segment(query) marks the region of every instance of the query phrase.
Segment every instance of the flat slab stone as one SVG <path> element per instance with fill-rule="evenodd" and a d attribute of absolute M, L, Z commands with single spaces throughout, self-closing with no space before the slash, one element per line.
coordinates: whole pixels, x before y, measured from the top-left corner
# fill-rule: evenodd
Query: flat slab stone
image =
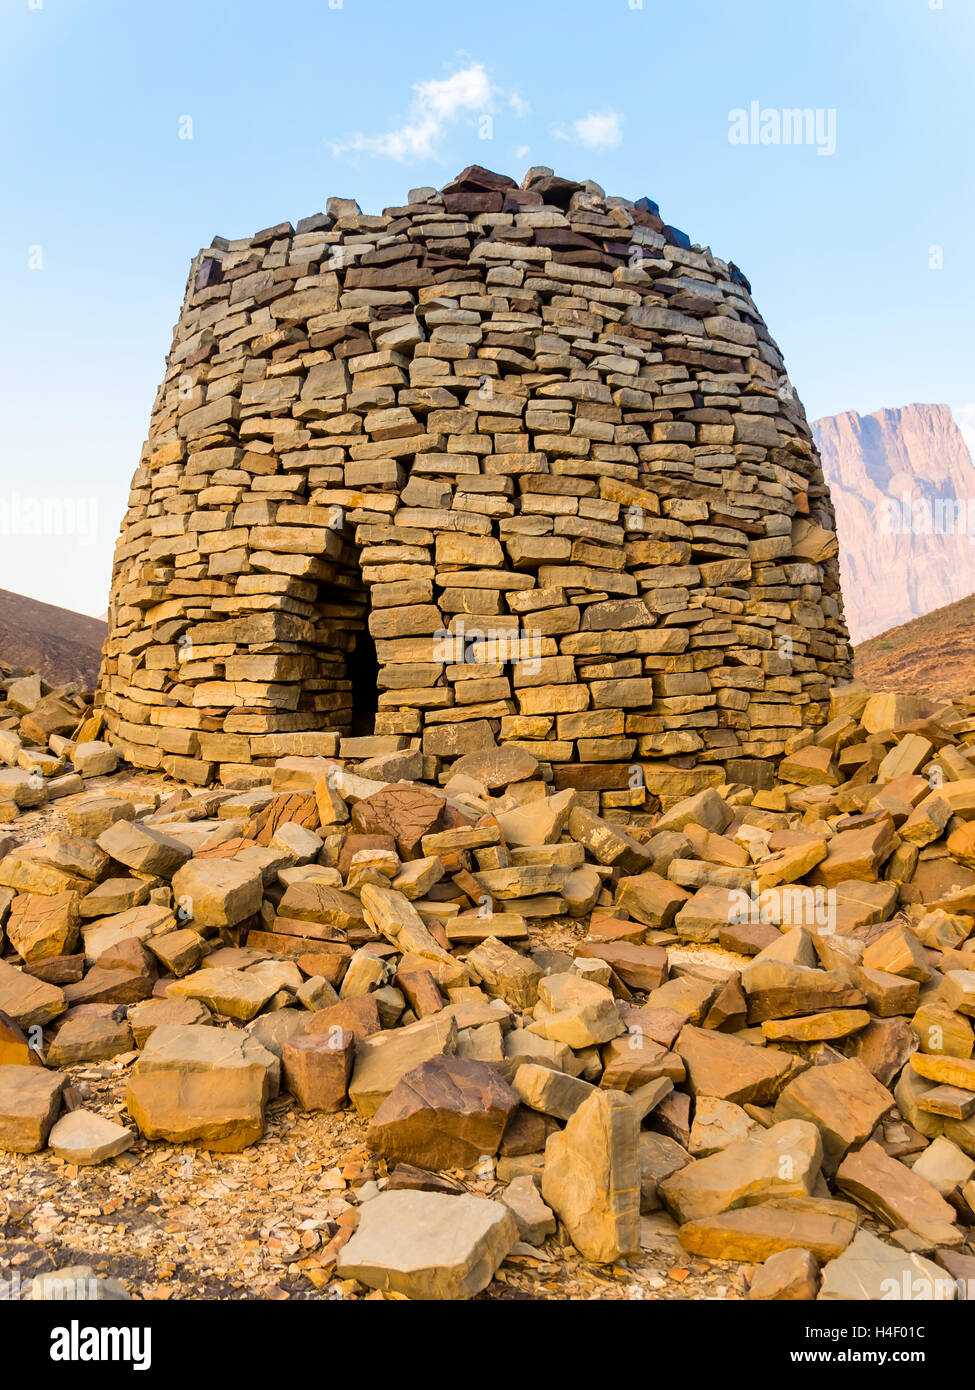
<path fill-rule="evenodd" d="M 125 1020 L 114 1017 L 116 1011 L 109 1006 L 105 1013 L 79 1013 L 70 1015 L 59 1028 L 47 1051 L 47 1064 L 57 1067 L 107 1060 L 133 1049 L 132 1031 Z"/>
<path fill-rule="evenodd" d="M 819 1177 L 822 1152 L 821 1136 L 815 1126 L 804 1121 L 792 1121 L 773 1126 L 707 1157 L 695 1160 L 661 1182 L 657 1191 L 665 1205 L 679 1222 L 686 1222 L 779 1197 L 794 1197 L 811 1195 Z"/>
<path fill-rule="evenodd" d="M 167 997 L 197 1000 L 216 1012 L 247 1023 L 256 1016 L 277 991 L 277 984 L 251 972 L 205 968 L 170 984 L 167 989 Z"/>
<path fill-rule="evenodd" d="M 142 1050 L 155 1028 L 162 1026 L 205 1025 L 211 1020 L 210 1011 L 199 1001 L 188 999 L 152 998 L 131 1006 L 128 1012 L 128 1022 L 132 1032 L 135 1047 Z"/>
<path fill-rule="evenodd" d="M 28 975 L 17 967 L 4 961 L 0 961 L 0 1012 L 4 1013 L 23 1029 L 38 1026 L 43 1027 L 66 1011 L 67 1003 L 64 993 L 60 988 Z"/>
<path fill-rule="evenodd" d="M 857 1150 L 848 1154 L 836 1173 L 836 1186 L 894 1229 L 908 1229 L 933 1246 L 956 1247 L 963 1243 L 964 1234 L 955 1223 L 955 1211 L 929 1182 L 888 1154 L 879 1144 L 869 1141 Z"/>
<path fill-rule="evenodd" d="M 796 1198 L 774 1200 L 698 1219 L 681 1226 L 678 1237 L 682 1247 L 690 1253 L 708 1258 L 760 1262 L 784 1250 L 805 1249 L 821 1261 L 837 1258 L 853 1239 L 857 1224 L 857 1210 L 848 1204 L 827 1199 Z"/>
<path fill-rule="evenodd" d="M 48 1137 L 49 1146 L 56 1156 L 82 1166 L 96 1165 L 127 1150 L 135 1140 L 137 1134 L 130 1128 L 119 1125 L 87 1110 L 79 1109 L 65 1114 L 55 1123 Z"/>
<path fill-rule="evenodd" d="M 860 1231 L 847 1250 L 825 1265 L 819 1299 L 825 1301 L 950 1301 L 957 1296 L 956 1282 L 948 1273 L 926 1258 L 889 1245 L 869 1232 Z"/>
<path fill-rule="evenodd" d="M 784 1089 L 775 1104 L 774 1115 L 777 1121 L 796 1118 L 808 1120 L 817 1125 L 823 1137 L 824 1167 L 833 1172 L 849 1148 L 862 1143 L 869 1138 L 881 1118 L 894 1107 L 894 1097 L 856 1059 L 846 1059 L 829 1065 L 812 1067 L 790 1082 Z"/>
<path fill-rule="evenodd" d="M 866 995 L 839 971 L 827 971 L 785 961 L 760 956 L 743 968 L 742 985 L 748 1000 L 748 1022 L 753 1024 L 771 1020 L 792 1019 L 822 1011 L 830 1011 L 861 1006 L 866 1003 Z"/>
<path fill-rule="evenodd" d="M 693 1095 L 707 1095 L 741 1104 L 770 1105 L 794 1068 L 792 1058 L 786 1054 L 740 1041 L 732 1036 L 687 1025 L 681 1032 L 674 1049 L 683 1060 L 687 1069 L 688 1081 L 687 1089 Z"/>
<path fill-rule="evenodd" d="M 499 747 L 464 755 L 451 765 L 451 774 L 469 777 L 482 785 L 489 791 L 498 791 L 511 784 L 527 780 L 535 776 L 538 771 L 538 761 L 526 751 L 515 747 Z"/>
<path fill-rule="evenodd" d="M 384 1192 L 361 1207 L 356 1232 L 337 1256 L 336 1273 L 343 1278 L 352 1278 L 370 1287 L 420 1300 L 467 1300 L 485 1289 L 519 1237 L 515 1218 L 503 1204 L 470 1195 L 451 1196 L 430 1192 L 403 1190 Z"/>
<path fill-rule="evenodd" d="M 871 1023 L 871 1015 L 864 1009 L 842 1009 L 829 1011 L 804 1017 L 766 1021 L 762 1023 L 762 1030 L 766 1039 L 771 1042 L 799 1043 L 840 1040 L 864 1029 Z"/>
<path fill-rule="evenodd" d="M 140 822 L 118 820 L 98 836 L 97 845 L 111 858 L 133 871 L 169 879 L 189 859 L 191 852 L 183 842 Z"/>

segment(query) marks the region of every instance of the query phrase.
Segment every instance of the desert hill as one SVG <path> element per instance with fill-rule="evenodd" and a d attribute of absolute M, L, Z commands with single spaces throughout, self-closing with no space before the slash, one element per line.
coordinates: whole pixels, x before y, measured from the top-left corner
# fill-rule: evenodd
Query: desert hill
<path fill-rule="evenodd" d="M 30 666 L 52 684 L 75 681 L 87 687 L 94 686 L 101 658 L 101 647 L 107 632 L 106 624 L 98 619 L 38 601 L 0 588 L 0 653 L 4 662 L 11 666 Z"/>

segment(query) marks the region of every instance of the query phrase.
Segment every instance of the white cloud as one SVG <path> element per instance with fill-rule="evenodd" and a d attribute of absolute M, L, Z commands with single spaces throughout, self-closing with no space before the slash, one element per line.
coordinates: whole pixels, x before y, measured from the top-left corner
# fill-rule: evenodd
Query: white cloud
<path fill-rule="evenodd" d="M 493 108 L 493 89 L 482 64 L 474 64 L 443 80 L 432 80 L 415 85 L 416 101 L 421 110 L 429 111 L 435 119 L 445 122 L 456 118 L 460 112 L 474 110 L 483 112 Z"/>
<path fill-rule="evenodd" d="M 555 138 L 568 141 L 575 141 L 591 149 L 606 149 L 618 147 L 622 142 L 622 116 L 614 110 L 608 109 L 602 112 L 593 112 L 573 122 L 567 127 L 556 128 L 554 132 Z"/>
<path fill-rule="evenodd" d="M 975 462 L 975 402 L 953 409 L 953 414 L 974 462 Z"/>
<path fill-rule="evenodd" d="M 519 160 L 526 157 L 530 152 L 531 147 L 528 145 L 520 145 L 515 150 L 515 158 Z"/>
<path fill-rule="evenodd" d="M 383 156 L 402 162 L 415 159 L 438 157 L 438 145 L 450 126 L 461 122 L 471 124 L 477 119 L 495 112 L 499 99 L 504 97 L 517 115 L 524 115 L 531 108 L 517 93 L 504 93 L 492 83 L 483 64 L 471 63 L 447 77 L 415 83 L 410 108 L 402 124 L 395 128 L 372 136 L 357 132 L 339 141 L 330 141 L 333 154 L 337 156 L 355 153 Z"/>

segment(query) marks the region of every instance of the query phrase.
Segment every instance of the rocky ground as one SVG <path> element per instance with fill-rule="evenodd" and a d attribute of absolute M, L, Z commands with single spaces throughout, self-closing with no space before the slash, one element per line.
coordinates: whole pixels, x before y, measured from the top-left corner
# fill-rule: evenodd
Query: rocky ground
<path fill-rule="evenodd" d="M 197 790 L 119 766 L 79 693 L 10 672 L 0 707 L 0 947 L 0 1262 L 5 1280 L 83 1268 L 132 1298 L 446 1298 L 765 1299 L 954 1297 L 975 1268 L 975 969 L 975 702 L 944 704 L 850 687 L 834 692 L 829 725 L 795 740 L 770 790 L 725 783 L 642 806 L 650 825 L 599 817 L 576 790 L 553 793 L 535 759 L 520 750 L 486 750 L 455 762 L 442 783 L 424 781 L 421 755 L 357 741 L 345 759 L 287 758 L 268 768 L 266 786 Z"/>

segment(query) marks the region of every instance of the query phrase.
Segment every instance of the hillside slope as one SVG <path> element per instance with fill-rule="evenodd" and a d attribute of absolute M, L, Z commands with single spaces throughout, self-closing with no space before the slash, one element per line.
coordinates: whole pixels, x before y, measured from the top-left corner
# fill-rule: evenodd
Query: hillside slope
<path fill-rule="evenodd" d="M 86 687 L 94 686 L 101 658 L 101 647 L 107 632 L 107 625 L 98 619 L 44 603 L 0 588 L 0 660 L 11 666 L 31 666 L 53 685 L 75 680 Z"/>
<path fill-rule="evenodd" d="M 963 599 L 890 630 L 858 646 L 855 652 L 855 675 L 874 689 L 916 694 L 921 692 L 934 698 L 963 698 L 975 693 L 975 593 Z"/>

